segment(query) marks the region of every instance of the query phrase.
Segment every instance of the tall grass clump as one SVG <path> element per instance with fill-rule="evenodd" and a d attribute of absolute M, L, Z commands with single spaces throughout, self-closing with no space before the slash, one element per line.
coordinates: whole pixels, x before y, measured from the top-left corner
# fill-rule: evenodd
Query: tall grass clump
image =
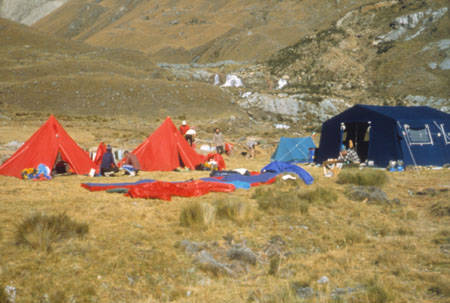
<path fill-rule="evenodd" d="M 82 237 L 90 231 L 87 223 L 80 223 L 73 220 L 64 213 L 63 214 L 55 215 L 35 214 L 25 219 L 18 225 L 16 233 L 16 243 L 19 245 L 24 245 L 29 246 L 35 249 L 40 249 L 46 251 L 50 251 L 53 243 L 66 239 L 74 237 Z"/>
<path fill-rule="evenodd" d="M 439 201 L 431 205 L 429 209 L 431 214 L 436 217 L 441 217 L 450 216 L 450 201 L 448 200 L 444 201 Z"/>
<path fill-rule="evenodd" d="M 180 216 L 180 224 L 185 227 L 200 226 L 208 226 L 214 223 L 216 213 L 216 209 L 208 203 L 192 202 L 185 206 L 182 210 Z"/>
<path fill-rule="evenodd" d="M 5 288 L 1 283 L 0 285 L 0 303 L 10 303 L 9 297 L 8 296 L 6 293 Z"/>
<path fill-rule="evenodd" d="M 337 183 L 342 184 L 351 184 L 365 186 L 383 186 L 388 181 L 388 177 L 385 171 L 374 170 L 370 169 L 366 169 L 366 170 L 354 172 L 355 171 L 342 171 L 338 176 Z"/>
<path fill-rule="evenodd" d="M 240 223 L 247 222 L 251 219 L 252 214 L 252 210 L 249 204 L 238 200 L 229 199 L 227 200 L 221 200 L 217 201 L 215 205 L 216 209 L 216 217 L 220 219 L 226 219 Z"/>
<path fill-rule="evenodd" d="M 337 200 L 337 194 L 332 190 L 319 187 L 314 190 L 304 192 L 290 191 L 280 191 L 266 190 L 258 188 L 253 195 L 252 198 L 256 200 L 260 209 L 264 210 L 273 209 L 279 209 L 293 211 L 298 211 L 303 214 L 307 213 L 310 205 L 328 204 Z"/>

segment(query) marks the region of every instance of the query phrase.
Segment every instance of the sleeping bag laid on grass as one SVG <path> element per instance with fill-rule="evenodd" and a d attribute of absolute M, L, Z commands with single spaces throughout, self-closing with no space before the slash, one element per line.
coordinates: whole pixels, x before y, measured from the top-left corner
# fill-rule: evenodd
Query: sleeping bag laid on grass
<path fill-rule="evenodd" d="M 262 169 L 261 172 L 272 172 L 276 173 L 291 172 L 296 174 L 306 183 L 304 184 L 310 185 L 312 184 L 314 180 L 313 178 L 307 171 L 300 167 L 286 162 L 274 161 Z"/>

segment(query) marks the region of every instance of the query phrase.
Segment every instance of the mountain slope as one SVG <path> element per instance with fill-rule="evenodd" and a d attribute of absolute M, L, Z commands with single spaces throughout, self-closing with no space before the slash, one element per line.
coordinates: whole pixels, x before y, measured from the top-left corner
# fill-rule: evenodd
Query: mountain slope
<path fill-rule="evenodd" d="M 73 0 L 33 25 L 41 30 L 63 37 L 86 42 L 91 45 L 111 47 L 120 47 L 138 50 L 155 55 L 159 61 L 182 62 L 189 62 L 193 60 L 200 62 L 212 62 L 230 59 L 240 61 L 262 60 L 276 51 L 294 42 L 312 30 L 326 27 L 350 10 L 370 1 L 352 1 L 348 0 L 338 1 L 313 0 L 297 1 L 290 0 L 280 1 L 264 1 L 252 0 L 248 1 L 228 0 L 211 1 L 203 0 L 182 0 L 178 1 L 168 0 L 156 1 L 130 0 L 126 1 L 110 0 L 97 1 Z"/>
<path fill-rule="evenodd" d="M 167 115 L 179 115 L 188 114 L 194 116 L 217 115 L 224 113 L 236 112 L 236 108 L 230 104 L 228 96 L 218 88 L 199 82 L 170 81 L 168 74 L 153 64 L 147 56 L 139 52 L 120 49 L 116 50 L 96 47 L 52 37 L 24 26 L 0 18 L 0 107 L 5 110 L 21 110 L 84 115 L 128 115 L 163 118 Z"/>

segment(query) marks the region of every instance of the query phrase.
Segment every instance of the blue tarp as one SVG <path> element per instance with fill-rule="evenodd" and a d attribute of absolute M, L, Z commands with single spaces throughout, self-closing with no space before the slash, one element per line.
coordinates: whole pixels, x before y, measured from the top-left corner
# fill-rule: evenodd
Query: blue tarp
<path fill-rule="evenodd" d="M 250 188 L 252 183 L 264 183 L 276 177 L 280 173 L 266 172 L 258 175 L 250 175 L 230 174 L 219 178 L 215 177 L 201 178 L 200 180 L 211 182 L 216 182 L 229 183 L 235 185 L 236 188 L 242 188 L 246 189 Z"/>
<path fill-rule="evenodd" d="M 355 105 L 355 106 L 330 119 L 323 123 L 319 148 L 317 152 L 315 161 L 321 163 L 330 158 L 337 158 L 342 144 L 348 146 L 348 142 L 352 140 L 356 151 L 362 161 L 373 161 L 375 166 L 386 167 L 391 160 L 402 160 L 405 165 L 434 165 L 441 166 L 450 162 L 450 115 L 441 111 L 425 106 L 412 107 L 396 106 L 383 106 Z"/>
<path fill-rule="evenodd" d="M 262 169 L 261 172 L 271 172 L 277 174 L 285 172 L 291 172 L 296 174 L 308 185 L 312 184 L 314 180 L 313 178 L 307 171 L 300 167 L 286 162 L 274 161 Z"/>
<path fill-rule="evenodd" d="M 316 147 L 311 137 L 299 137 L 297 138 L 281 137 L 277 148 L 271 158 L 271 161 L 296 162 L 311 162 L 314 160 L 312 158 L 314 150 Z"/>

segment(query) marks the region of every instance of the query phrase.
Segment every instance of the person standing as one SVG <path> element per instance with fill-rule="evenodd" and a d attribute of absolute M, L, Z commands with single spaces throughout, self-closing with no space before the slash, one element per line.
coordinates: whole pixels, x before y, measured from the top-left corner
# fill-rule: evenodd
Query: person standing
<path fill-rule="evenodd" d="M 140 171 L 141 167 L 138 159 L 136 155 L 133 154 L 128 151 L 125 151 L 124 154 L 125 161 L 122 167 L 125 171 L 125 173 L 130 175 L 131 176 L 135 176 Z"/>
<path fill-rule="evenodd" d="M 185 136 L 186 133 L 190 128 L 189 124 L 188 126 L 186 120 L 184 120 L 183 119 L 182 124 L 179 128 L 179 130 L 181 134 L 181 135 Z"/>
<path fill-rule="evenodd" d="M 215 131 L 213 138 L 213 145 L 215 146 L 216 150 L 217 153 L 222 154 L 224 151 L 224 144 L 225 144 L 223 136 L 219 128 L 216 128 Z"/>
<path fill-rule="evenodd" d="M 190 128 L 186 131 L 185 135 L 185 139 L 187 140 L 191 147 L 192 145 L 193 147 L 193 143 L 195 140 L 196 132 L 194 128 L 192 128 L 194 127 Z"/>
<path fill-rule="evenodd" d="M 117 166 L 114 161 L 114 158 L 112 153 L 112 149 L 110 145 L 107 145 L 106 150 L 106 151 L 103 156 L 102 159 L 100 167 L 100 174 L 103 176 L 110 176 L 117 172 L 119 170 Z"/>

